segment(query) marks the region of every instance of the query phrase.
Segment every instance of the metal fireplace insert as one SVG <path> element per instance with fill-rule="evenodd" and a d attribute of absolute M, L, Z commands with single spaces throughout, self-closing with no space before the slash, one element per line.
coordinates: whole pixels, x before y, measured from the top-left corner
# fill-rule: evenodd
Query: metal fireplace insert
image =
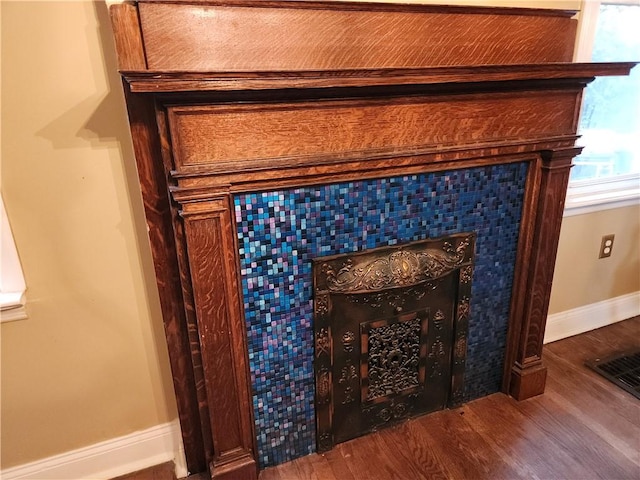
<path fill-rule="evenodd" d="M 314 315 L 317 443 L 319 451 L 325 451 L 339 443 L 416 415 L 459 405 L 462 400 L 475 239 L 475 233 L 463 233 L 442 238 L 413 242 L 399 246 L 382 247 L 363 252 L 316 258 L 314 262 Z"/>

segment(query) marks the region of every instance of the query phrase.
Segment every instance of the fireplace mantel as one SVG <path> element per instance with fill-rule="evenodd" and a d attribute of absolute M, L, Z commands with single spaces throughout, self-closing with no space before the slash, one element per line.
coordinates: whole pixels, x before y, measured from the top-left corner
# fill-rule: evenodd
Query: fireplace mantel
<path fill-rule="evenodd" d="M 143 0 L 110 7 L 155 268 L 189 473 L 208 471 L 213 479 L 257 478 L 258 464 L 234 199 L 236 195 L 489 166 L 527 164 L 508 321 L 501 390 L 520 400 L 543 393 L 546 376 L 541 351 L 564 201 L 572 159 L 581 151 L 575 144 L 582 89 L 597 75 L 627 75 L 633 63 L 593 64 L 571 63 L 576 28 L 573 12 L 531 9 L 503 9 L 312 1 L 218 0 Z"/>

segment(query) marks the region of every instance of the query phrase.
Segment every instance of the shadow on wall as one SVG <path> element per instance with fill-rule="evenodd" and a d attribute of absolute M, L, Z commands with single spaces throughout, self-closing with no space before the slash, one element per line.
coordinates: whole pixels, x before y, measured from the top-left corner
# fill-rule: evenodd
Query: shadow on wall
<path fill-rule="evenodd" d="M 156 355 L 151 357 L 160 359 L 163 385 L 162 390 L 167 404 L 171 409 L 170 416 L 176 416 L 175 398 L 161 310 L 156 283 L 155 271 L 149 241 L 146 221 L 127 117 L 121 77 L 118 71 L 115 43 L 113 36 L 107 3 L 94 1 L 93 5 L 98 26 L 98 34 L 102 48 L 102 66 L 101 71 L 105 73 L 109 91 L 92 114 L 79 134 L 95 135 L 97 140 L 92 140 L 92 143 L 101 139 L 115 138 L 118 144 L 128 195 L 128 203 L 131 212 L 138 253 L 136 257 L 140 263 L 132 267 L 141 269 L 145 292 L 151 320 L 152 338 L 144 337 L 148 348 L 155 350 Z M 114 122 L 114 118 L 121 121 Z"/>
<path fill-rule="evenodd" d="M 156 353 L 146 355 L 149 361 L 161 360 L 162 384 L 161 388 L 168 406 L 173 405 L 174 395 L 161 311 L 155 279 L 155 272 L 148 240 L 148 233 L 128 125 L 121 79 L 118 70 L 116 52 L 107 4 L 100 1 L 87 2 L 87 10 L 92 9 L 95 21 L 89 20 L 92 13 L 87 13 L 87 44 L 92 45 L 97 43 L 101 55 L 89 55 L 89 60 L 97 84 L 106 83 L 104 96 L 102 89 L 67 111 L 38 131 L 36 135 L 49 141 L 55 149 L 86 148 L 88 142 L 91 149 L 115 149 L 120 154 L 111 156 L 112 170 L 116 180 L 124 174 L 124 191 L 118 195 L 123 221 L 131 217 L 135 238 L 135 252 L 131 252 L 129 259 L 132 271 L 141 272 L 146 303 L 152 320 L 149 333 L 144 335 L 146 351 Z M 175 416 L 175 406 L 171 411 L 167 412 L 169 417 Z"/>
<path fill-rule="evenodd" d="M 107 83 L 107 95 L 102 97 L 99 92 L 83 101 L 37 132 L 37 135 L 49 140 L 55 148 L 73 148 L 86 145 L 87 140 L 93 148 L 110 148 L 116 141 L 124 158 L 134 158 L 127 126 L 122 89 L 118 72 L 114 41 L 112 37 L 107 4 L 93 1 L 92 4 L 98 26 L 97 36 L 102 48 L 102 58 L 91 55 L 89 59 L 96 79 L 103 77 Z M 92 29 L 94 25 L 90 24 L 87 28 L 88 45 L 95 43 L 96 33 Z M 68 126 L 78 125 L 78 129 L 75 133 Z M 131 168 L 135 172 L 131 162 L 127 162 Z M 70 75 L 70 82 L 74 78 Z"/>

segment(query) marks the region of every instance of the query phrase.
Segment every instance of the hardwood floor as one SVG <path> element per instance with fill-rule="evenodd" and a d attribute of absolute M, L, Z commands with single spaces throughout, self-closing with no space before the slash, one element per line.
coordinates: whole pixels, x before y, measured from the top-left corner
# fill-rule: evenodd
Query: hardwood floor
<path fill-rule="evenodd" d="M 585 480 L 589 479 L 622 480 L 640 480 L 640 401 L 584 366 L 583 361 L 640 345 L 640 316 L 632 319 L 545 346 L 544 353 L 549 372 L 545 395 L 519 402 L 500 393 L 471 402 L 458 409 L 439 412 L 421 417 L 371 435 L 338 445 L 329 453 L 322 455 L 313 454 L 260 472 L 260 480 L 346 480 L 493 479 Z M 117 480 L 174 480 L 171 463 L 122 477 Z M 197 480 L 204 480 L 207 475 L 200 475 Z"/>
<path fill-rule="evenodd" d="M 176 480 L 175 471 L 175 466 L 173 462 L 168 462 L 129 474 L 118 477 L 111 480 Z"/>
<path fill-rule="evenodd" d="M 502 479 L 607 479 L 640 480 L 640 401 L 584 366 L 583 361 L 640 345 L 640 317 L 632 319 L 545 346 L 544 354 L 549 373 L 545 395 L 520 402 L 501 394 L 495 394 L 469 403 L 458 409 L 439 412 L 418 418 L 393 428 L 338 445 L 328 453 L 321 455 L 314 454 L 260 472 L 260 480 L 308 480 Z"/>

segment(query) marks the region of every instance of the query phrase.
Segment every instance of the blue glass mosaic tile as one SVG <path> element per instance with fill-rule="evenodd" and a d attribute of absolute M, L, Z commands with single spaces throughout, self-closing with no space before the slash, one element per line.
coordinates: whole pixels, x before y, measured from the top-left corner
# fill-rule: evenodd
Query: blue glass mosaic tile
<path fill-rule="evenodd" d="M 261 467 L 278 464 L 315 451 L 312 279 L 312 257 L 345 253 L 470 231 L 477 232 L 476 254 L 465 381 L 465 401 L 498 391 L 500 386 L 514 267 L 527 168 L 526 162 L 425 174 L 238 195 L 234 199 L 253 391 L 253 399 Z"/>

